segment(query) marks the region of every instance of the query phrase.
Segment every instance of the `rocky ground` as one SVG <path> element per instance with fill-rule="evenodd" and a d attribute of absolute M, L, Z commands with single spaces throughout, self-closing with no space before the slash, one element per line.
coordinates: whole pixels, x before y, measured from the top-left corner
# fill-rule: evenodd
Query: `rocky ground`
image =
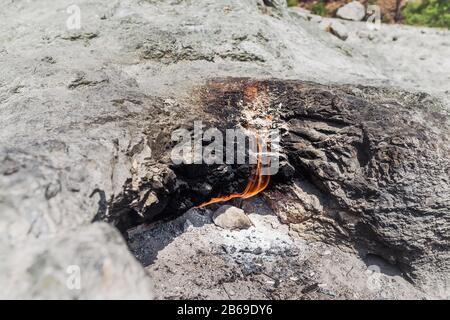
<path fill-rule="evenodd" d="M 194 209 L 177 219 L 169 223 L 143 227 L 130 231 L 130 247 L 135 256 L 146 266 L 150 276 L 155 284 L 155 291 L 159 299 L 356 299 L 413 299 L 436 298 L 440 296 L 424 292 L 404 279 L 400 270 L 379 257 L 367 255 L 364 259 L 345 248 L 310 239 L 306 240 L 285 224 L 281 224 L 275 214 L 267 206 L 262 199 L 248 200 L 244 207 L 249 214 L 253 226 L 245 230 L 228 230 L 217 226 L 212 222 L 210 210 L 200 211 Z"/>
<path fill-rule="evenodd" d="M 370 5 L 376 5 L 380 7 L 382 21 L 385 23 L 397 23 L 402 21 L 401 9 L 407 4 L 407 0 L 369 0 L 359 0 L 358 2 L 362 4 L 366 7 Z M 323 1 L 324 6 L 326 10 L 326 16 L 335 17 L 338 10 L 343 7 L 347 4 L 353 2 L 352 0 L 338 0 L 336 1 Z M 296 5 L 311 11 L 314 7 L 320 1 L 312 0 L 299 0 Z"/>
<path fill-rule="evenodd" d="M 0 281 L 1 298 L 242 298 L 331 299 L 354 298 L 449 298 L 449 206 L 448 128 L 450 64 L 450 33 L 446 30 L 387 25 L 372 31 L 366 23 L 323 18 L 279 5 L 279 1 L 237 0 L 201 1 L 75 1 L 81 12 L 81 30 L 68 30 L 67 19 L 73 14 L 66 11 L 73 1 L 4 1 L 0 15 Z M 213 83 L 240 83 L 235 77 L 305 81 L 298 84 L 323 93 L 317 101 L 324 101 L 329 93 L 356 103 L 327 106 L 352 129 L 332 136 L 341 143 L 361 138 L 365 124 L 373 134 L 366 145 L 383 147 L 384 138 L 398 138 L 386 144 L 395 152 L 386 154 L 390 168 L 373 183 L 368 162 L 358 162 L 352 148 L 349 157 L 309 163 L 300 153 L 293 167 L 311 172 L 321 193 L 302 182 L 292 184 L 300 188 L 301 213 L 317 211 L 312 224 L 302 224 L 297 213 L 273 205 L 274 197 L 287 186 L 275 183 L 259 196 L 234 205 L 242 207 L 254 225 L 245 230 L 229 230 L 216 226 L 211 217 L 218 206 L 192 210 L 185 202 L 186 213 L 174 220 L 153 222 L 123 219 L 129 210 L 155 218 L 152 198 L 164 204 L 163 213 L 182 193 L 163 199 L 169 181 L 173 176 L 163 162 L 171 130 L 196 119 L 219 121 L 221 115 L 206 109 L 201 93 Z M 347 221 L 339 221 L 319 200 L 321 194 L 336 201 L 338 210 L 347 212 L 370 231 L 370 238 Z M 307 128 L 295 143 L 309 143 L 318 128 L 300 117 L 287 127 L 292 132 Z M 318 109 L 323 121 L 329 124 L 329 109 Z M 321 156 L 333 149 L 312 143 Z M 368 186 L 382 192 L 383 197 L 372 199 Z M 304 105 L 317 108 L 314 94 Z M 389 123 L 380 134 L 372 124 L 379 124 Z M 352 174 L 349 180 L 336 179 L 343 172 Z M 325 127 L 321 133 L 332 134 L 336 128 Z M 367 111 L 363 115 L 353 108 L 360 105 Z M 384 161 L 374 156 L 374 168 Z M 412 130 L 406 138 L 401 135 L 408 127 Z M 346 238 L 337 235 L 342 227 Z"/>

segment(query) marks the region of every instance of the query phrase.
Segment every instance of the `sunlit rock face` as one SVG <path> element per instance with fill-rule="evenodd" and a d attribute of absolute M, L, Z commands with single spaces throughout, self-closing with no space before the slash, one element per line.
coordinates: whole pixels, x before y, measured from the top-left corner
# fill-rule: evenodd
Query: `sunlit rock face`
<path fill-rule="evenodd" d="M 271 116 L 282 133 L 283 156 L 279 171 L 261 195 L 285 223 L 300 233 L 320 239 L 330 233 L 329 240 L 366 248 L 401 266 L 415 280 L 434 275 L 445 277 L 448 259 L 448 138 L 448 61 L 440 58 L 450 56 L 445 32 L 426 29 L 427 37 L 410 28 L 385 26 L 379 33 L 367 35 L 366 24 L 355 24 L 345 42 L 318 28 L 314 22 L 303 19 L 276 1 L 209 0 L 205 1 L 76 1 L 81 13 L 80 28 L 73 28 L 73 1 L 8 1 L 0 11 L 0 250 L 0 282 L 7 298 L 105 298 L 154 297 L 150 281 L 115 228 L 125 234 L 128 227 L 176 216 L 215 197 L 245 190 L 252 166 L 173 166 L 170 157 L 172 131 L 181 127 L 189 129 L 195 120 L 223 129 L 246 126 L 250 118 Z M 81 290 L 76 288 L 77 265 L 82 275 Z M 444 101 L 444 105 L 417 91 L 428 92 Z M 392 88 L 378 89 L 358 84 Z"/>

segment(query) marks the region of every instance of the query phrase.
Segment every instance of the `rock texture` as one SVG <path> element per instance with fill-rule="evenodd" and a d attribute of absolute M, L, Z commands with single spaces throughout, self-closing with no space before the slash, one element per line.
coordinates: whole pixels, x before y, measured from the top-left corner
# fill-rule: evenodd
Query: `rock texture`
<path fill-rule="evenodd" d="M 343 19 L 356 21 L 360 21 L 364 18 L 366 14 L 364 5 L 362 4 L 358 1 L 353 1 L 347 4 L 346 4 L 338 9 L 336 13 L 336 16 Z"/>
<path fill-rule="evenodd" d="M 212 209 L 192 209 L 185 214 L 169 222 L 163 224 L 136 228 L 130 232 L 130 248 L 139 260 L 145 265 L 155 284 L 155 291 L 160 299 L 263 299 L 399 299 L 424 299 L 448 297 L 448 292 L 441 290 L 433 293 L 429 291 L 425 292 L 403 278 L 401 273 L 398 269 L 379 257 L 372 255 L 362 258 L 333 243 L 325 243 L 321 241 L 311 241 L 295 232 L 290 232 L 292 225 L 283 224 L 268 206 L 265 199 L 256 197 L 245 200 L 244 207 L 254 225 L 248 229 L 237 231 L 228 230 L 218 227 L 211 221 Z"/>
<path fill-rule="evenodd" d="M 247 229 L 252 226 L 252 222 L 245 213 L 244 210 L 228 205 L 225 205 L 216 210 L 212 218 L 216 225 L 225 229 L 236 230 L 243 229 Z"/>
<path fill-rule="evenodd" d="M 126 244 L 120 234 L 110 226 L 104 223 L 98 223 L 83 227 L 79 231 L 71 232 L 46 240 L 42 239 L 36 240 L 31 243 L 20 242 L 13 245 L 2 242 L 0 248 L 3 260 L 0 269 L 2 276 L 0 280 L 1 291 L 0 298 L 5 299 L 146 299 L 153 299 L 153 288 L 150 282 L 141 280 L 146 279 L 146 274 L 124 248 Z"/>
<path fill-rule="evenodd" d="M 345 26 L 341 23 L 337 21 L 333 21 L 333 22 L 329 24 L 328 29 L 331 33 L 340 39 L 345 41 L 348 37 L 348 32 Z"/>
<path fill-rule="evenodd" d="M 343 230 L 371 244 L 386 244 L 375 252 L 389 253 L 403 266 L 441 276 L 446 267 L 448 215 L 447 125 L 443 107 L 429 101 L 428 95 L 353 86 L 359 84 L 394 87 L 430 93 L 448 103 L 448 61 L 439 57 L 449 55 L 446 31 L 429 30 L 426 37 L 413 28 L 386 27 L 369 41 L 365 24 L 353 24 L 346 43 L 319 29 L 316 24 L 294 14 L 278 1 L 156 1 L 77 1 L 81 14 L 81 30 L 67 29 L 68 9 L 72 1 L 18 1 L 4 3 L 0 15 L 0 250 L 2 258 L 0 278 L 5 298 L 45 298 L 58 296 L 68 298 L 152 298 L 151 282 L 112 226 L 92 221 L 107 220 L 125 228 L 167 213 L 178 214 L 219 191 L 236 190 L 244 184 L 249 168 L 233 168 L 234 178 L 224 172 L 220 178 L 228 178 L 228 182 L 188 180 L 192 172 L 189 168 L 171 168 L 166 161 L 172 129 L 189 124 L 198 117 L 212 123 L 222 120 L 222 114 L 209 111 L 202 91 L 212 78 L 245 76 L 257 79 L 278 78 L 271 84 L 282 84 L 287 79 L 309 80 L 327 84 L 350 84 L 344 87 L 297 83 L 287 96 L 281 90 L 270 99 L 288 99 L 284 106 L 289 143 L 302 143 L 309 148 L 294 150 L 288 162 L 297 172 L 307 168 L 314 186 L 322 188 L 319 195 L 330 196 L 335 206 L 355 219 L 367 232 L 342 223 Z M 78 265 L 81 271 L 81 291 L 76 292 L 62 285 L 68 278 L 67 267 Z M 339 215 L 324 209 L 325 221 L 339 221 Z M 241 112 L 238 108 L 230 113 L 230 124 L 236 124 Z M 304 117 L 309 108 L 314 109 L 321 118 Z M 232 79 L 238 93 L 244 87 L 240 80 Z M 326 141 L 336 141 L 341 150 L 334 150 Z M 179 179 L 193 183 L 172 184 Z M 308 88 L 304 93 L 297 86 Z"/>
<path fill-rule="evenodd" d="M 297 223 L 318 219 L 323 223 L 332 225 L 336 234 L 362 241 L 373 252 L 400 266 L 412 275 L 420 277 L 432 265 L 444 275 L 449 271 L 449 244 L 447 236 L 449 231 L 450 185 L 450 154 L 449 145 L 450 131 L 448 113 L 439 103 L 426 95 L 366 87 L 327 87 L 309 83 L 283 81 L 241 82 L 243 93 L 251 88 L 266 100 L 255 98 L 260 109 L 278 106 L 280 126 L 286 131 L 281 143 L 290 167 L 295 168 L 295 173 L 288 173 L 306 181 L 303 185 L 294 187 L 293 194 L 296 199 L 294 208 L 283 206 L 284 190 L 272 202 L 290 223 Z M 281 171 L 279 179 L 284 182 L 288 177 Z M 236 83 L 228 86 L 236 94 Z M 316 199 L 308 201 L 297 194 Z M 223 89 L 224 96 L 228 96 L 227 89 Z M 331 236 L 328 230 L 326 236 Z"/>
<path fill-rule="evenodd" d="M 362 86 L 326 86 L 300 81 L 272 80 L 259 81 L 239 78 L 210 81 L 205 90 L 200 90 L 206 116 L 219 122 L 225 120 L 229 127 L 244 122 L 246 112 L 253 111 L 255 119 L 270 116 L 276 120 L 270 125 L 283 131 L 281 172 L 272 181 L 274 188 L 266 193 L 275 210 L 285 222 L 291 223 L 301 234 L 312 230 L 316 237 L 337 242 L 343 241 L 351 246 L 379 255 L 399 267 L 413 279 L 426 281 L 431 267 L 443 276 L 449 271 L 449 243 L 446 236 L 449 226 L 450 191 L 449 124 L 448 113 L 439 102 L 424 94 Z M 231 166 L 184 165 L 175 168 L 169 163 L 160 162 L 163 174 L 172 178 L 157 189 L 146 181 L 153 162 L 142 163 L 144 175 L 136 178 L 139 182 L 132 191 L 128 186 L 120 203 L 125 207 L 149 202 L 138 194 L 152 194 L 150 207 L 139 207 L 138 211 L 145 219 L 150 220 L 169 214 L 175 210 L 170 203 L 177 203 L 188 209 L 218 195 L 241 191 L 245 186 L 236 182 L 245 182 L 245 166 Z M 111 217 L 120 221 L 136 214 L 125 210 Z M 228 228 L 235 228 L 234 219 L 225 221 L 225 216 L 216 224 Z M 209 187 L 205 188 L 205 180 Z"/>

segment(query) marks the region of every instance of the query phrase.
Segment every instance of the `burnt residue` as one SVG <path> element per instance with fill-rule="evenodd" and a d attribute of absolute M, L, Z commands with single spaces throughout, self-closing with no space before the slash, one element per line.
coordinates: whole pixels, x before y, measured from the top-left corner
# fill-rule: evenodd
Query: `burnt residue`
<path fill-rule="evenodd" d="M 242 115 L 249 110 L 256 116 L 263 115 L 273 118 L 273 127 L 280 130 L 282 151 L 278 174 L 272 178 L 268 191 L 288 185 L 295 179 L 303 179 L 321 194 L 315 195 L 333 205 L 315 210 L 325 219 L 316 219 L 331 224 L 352 241 L 371 249 L 375 253 L 411 272 L 415 263 L 424 263 L 429 248 L 450 248 L 449 243 L 442 226 L 450 225 L 449 184 L 434 184 L 431 189 L 429 181 L 450 180 L 448 168 L 450 164 L 448 146 L 441 136 L 420 121 L 424 112 L 437 110 L 436 106 L 423 104 L 418 109 L 417 95 L 361 86 L 327 86 L 309 82 L 286 80 L 257 80 L 245 78 L 212 79 L 200 90 L 197 115 L 180 123 L 178 127 L 192 128 L 191 120 L 205 120 L 206 126 L 217 127 L 222 132 L 231 128 L 249 128 L 248 118 Z M 215 197 L 243 191 L 253 168 L 249 165 L 173 165 L 166 156 L 144 165 L 146 169 L 127 181 L 123 192 L 110 201 L 109 220 L 123 230 L 141 223 L 176 217 L 189 209 Z M 427 112 L 426 119 L 444 130 L 448 130 L 440 115 Z M 414 212 L 423 212 L 436 219 L 419 219 Z M 170 144 L 159 151 L 162 155 L 170 153 Z M 422 234 L 426 241 L 417 241 L 417 234 Z M 295 215 L 288 220 L 295 222 Z"/>
<path fill-rule="evenodd" d="M 176 165 L 169 167 L 172 175 L 164 180 L 165 184 L 156 186 L 152 182 L 140 184 L 139 188 L 144 191 L 142 198 L 138 198 L 143 191 L 137 192 L 129 187 L 118 197 L 111 200 L 111 220 L 121 231 L 125 231 L 131 227 L 144 223 L 148 223 L 160 220 L 168 220 L 177 217 L 193 207 L 200 205 L 215 196 L 224 195 L 243 190 L 251 171 L 250 165 L 233 166 L 229 165 L 217 165 L 213 166 L 201 165 Z"/>

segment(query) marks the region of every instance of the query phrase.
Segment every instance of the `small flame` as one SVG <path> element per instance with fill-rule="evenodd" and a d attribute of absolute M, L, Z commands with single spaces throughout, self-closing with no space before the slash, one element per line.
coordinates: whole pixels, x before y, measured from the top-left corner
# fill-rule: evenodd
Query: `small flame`
<path fill-rule="evenodd" d="M 225 202 L 235 198 L 247 199 L 256 195 L 261 192 L 265 190 L 269 184 L 270 180 L 270 175 L 262 175 L 261 164 L 261 147 L 259 142 L 259 138 L 257 138 L 257 164 L 255 169 L 250 177 L 247 185 L 243 192 L 239 193 L 235 193 L 225 196 L 221 197 L 213 198 L 209 201 L 198 206 L 197 208 L 202 208 L 211 204 L 216 203 Z"/>

